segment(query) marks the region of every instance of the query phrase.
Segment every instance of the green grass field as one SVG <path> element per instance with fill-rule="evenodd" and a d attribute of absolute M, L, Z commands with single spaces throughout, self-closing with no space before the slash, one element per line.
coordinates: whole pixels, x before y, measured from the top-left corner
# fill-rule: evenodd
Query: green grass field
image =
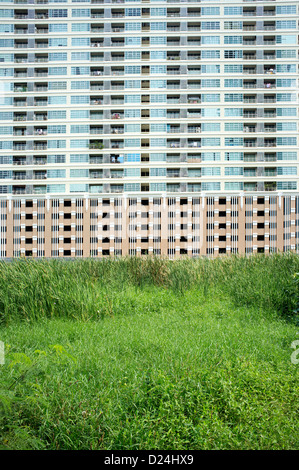
<path fill-rule="evenodd" d="M 298 302 L 298 284 L 299 258 L 291 254 L 266 256 L 239 257 L 174 261 L 153 258 L 139 259 L 63 261 L 19 261 L 0 264 L 0 339 L 5 345 L 5 363 L 0 366 L 0 449 L 74 449 L 136 450 L 255 449 L 298 449 L 298 388 L 299 364 L 291 362 L 292 342 L 299 339 Z"/>

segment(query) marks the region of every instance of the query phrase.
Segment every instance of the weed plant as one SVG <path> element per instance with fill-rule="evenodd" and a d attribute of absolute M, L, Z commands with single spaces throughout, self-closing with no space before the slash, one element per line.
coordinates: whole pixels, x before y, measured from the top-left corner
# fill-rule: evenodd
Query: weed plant
<path fill-rule="evenodd" d="M 171 261 L 161 258 L 126 258 L 98 260 L 50 261 L 17 260 L 12 263 L 0 262 L 0 340 L 5 342 L 5 364 L 0 366 L 0 449 L 115 449 L 298 449 L 298 364 L 291 363 L 292 345 L 298 331 L 298 280 L 299 262 L 296 254 L 286 253 L 265 256 L 186 259 Z"/>

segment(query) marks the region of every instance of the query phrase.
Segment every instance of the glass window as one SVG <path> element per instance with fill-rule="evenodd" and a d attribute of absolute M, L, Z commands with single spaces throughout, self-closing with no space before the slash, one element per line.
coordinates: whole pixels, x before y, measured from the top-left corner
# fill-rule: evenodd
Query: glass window
<path fill-rule="evenodd" d="M 220 36 L 214 36 L 208 35 L 210 36 L 202 36 L 201 40 L 202 42 L 202 44 L 220 44 Z"/>
<path fill-rule="evenodd" d="M 202 132 L 220 132 L 220 123 L 202 123 L 201 128 Z"/>
<path fill-rule="evenodd" d="M 66 23 L 64 24 L 50 23 L 49 26 L 49 32 L 67 32 L 67 25 Z"/>
<path fill-rule="evenodd" d="M 88 133 L 89 131 L 89 125 L 84 125 L 80 124 L 78 125 L 71 125 L 70 128 L 70 132 L 73 133 L 77 134 L 82 133 Z"/>
<path fill-rule="evenodd" d="M 48 128 L 48 133 L 51 134 L 53 133 L 58 134 L 65 134 L 66 132 L 66 126 L 64 125 L 49 125 Z"/>
<path fill-rule="evenodd" d="M 67 9 L 50 9 L 49 12 L 49 18 L 55 18 L 66 17 L 68 16 L 67 11 Z"/>
<path fill-rule="evenodd" d="M 62 169 L 63 170 L 52 169 L 48 169 L 47 172 L 47 177 L 50 178 L 65 178 L 66 176 L 66 170 Z"/>
<path fill-rule="evenodd" d="M 66 105 L 66 96 L 62 96 L 61 95 L 57 96 L 49 96 L 48 99 L 48 104 L 51 105 Z"/>
<path fill-rule="evenodd" d="M 49 61 L 61 61 L 66 62 L 67 60 L 67 53 L 62 52 L 60 53 L 49 53 Z"/>
<path fill-rule="evenodd" d="M 202 50 L 201 55 L 202 59 L 219 59 L 220 57 L 220 50 Z"/>
<path fill-rule="evenodd" d="M 211 147 L 216 146 L 220 146 L 220 138 L 202 138 L 201 143 L 204 148 L 206 146 Z"/>
<path fill-rule="evenodd" d="M 71 39 L 71 43 L 72 47 L 89 47 L 90 43 L 90 38 L 86 37 L 81 37 L 79 38 L 73 38 Z"/>
<path fill-rule="evenodd" d="M 71 119 L 88 119 L 89 117 L 89 110 L 71 110 Z"/>
<path fill-rule="evenodd" d="M 87 154 L 71 154 L 70 157 L 70 163 L 88 163 L 89 161 L 89 155 Z"/>
<path fill-rule="evenodd" d="M 88 23 L 73 23 L 72 26 L 72 32 L 86 32 L 90 31 L 90 24 Z"/>
<path fill-rule="evenodd" d="M 72 9 L 72 17 L 82 18 L 85 17 L 90 17 L 90 9 Z"/>
<path fill-rule="evenodd" d="M 204 152 L 201 154 L 202 160 L 203 161 L 220 161 L 220 152 Z"/>

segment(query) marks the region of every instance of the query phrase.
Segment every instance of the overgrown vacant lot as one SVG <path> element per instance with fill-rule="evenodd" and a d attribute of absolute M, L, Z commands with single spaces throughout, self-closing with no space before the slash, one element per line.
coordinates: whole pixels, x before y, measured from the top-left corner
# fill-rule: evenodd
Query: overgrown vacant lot
<path fill-rule="evenodd" d="M 297 255 L 280 255 L 173 261 L 153 258 L 137 258 L 101 261 L 19 261 L 0 264 L 0 340 L 5 343 L 5 364 L 0 365 L 0 449 L 190 449 L 298 449 L 298 386 L 299 364 L 291 360 L 293 342 L 299 339 L 298 304 L 298 283 L 299 261 Z"/>

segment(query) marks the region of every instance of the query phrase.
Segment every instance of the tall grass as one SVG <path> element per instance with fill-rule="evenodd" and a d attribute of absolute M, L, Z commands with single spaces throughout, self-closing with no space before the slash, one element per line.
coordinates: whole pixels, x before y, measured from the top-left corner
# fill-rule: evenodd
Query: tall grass
<path fill-rule="evenodd" d="M 0 401 L 0 449 L 298 449 L 298 367 L 291 362 L 291 344 L 296 338 L 297 327 L 292 323 L 298 318 L 299 260 L 296 255 L 287 253 L 266 256 L 183 259 L 175 261 L 153 257 L 65 261 L 53 260 L 35 261 L 21 260 L 0 263 L 0 338 L 5 344 L 5 364 L 1 366 Z"/>
<path fill-rule="evenodd" d="M 85 320 L 98 318 L 109 313 L 109 302 L 121 302 L 123 292 L 128 286 L 142 288 L 149 286 L 155 286 L 165 289 L 169 289 L 179 295 L 183 295 L 192 288 L 204 294 L 204 298 L 210 295 L 224 295 L 230 298 L 235 305 L 255 306 L 267 311 L 290 317 L 297 308 L 299 284 L 294 277 L 299 270 L 299 257 L 294 254 L 259 255 L 248 257 L 237 256 L 213 259 L 185 259 L 174 261 L 156 257 L 143 258 L 139 257 L 98 260 L 89 259 L 85 260 L 63 261 L 55 260 L 39 261 L 17 260 L 10 263 L 0 262 L 0 321 L 7 322 L 18 319 L 29 321 L 45 318 L 67 317 Z"/>

